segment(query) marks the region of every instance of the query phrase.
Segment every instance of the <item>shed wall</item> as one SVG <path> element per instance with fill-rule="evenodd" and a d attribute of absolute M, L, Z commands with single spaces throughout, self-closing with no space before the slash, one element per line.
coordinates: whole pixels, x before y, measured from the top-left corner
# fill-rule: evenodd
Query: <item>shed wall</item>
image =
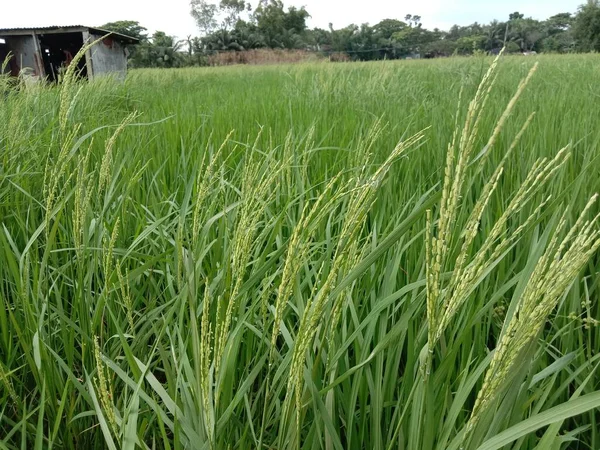
<path fill-rule="evenodd" d="M 23 35 L 25 36 L 8 36 L 4 37 L 8 49 L 13 55 L 11 66 L 12 71 L 17 73 L 24 69 L 30 69 L 32 75 L 36 77 L 44 76 L 41 59 L 37 51 L 37 47 L 33 36 Z"/>
<path fill-rule="evenodd" d="M 94 46 L 91 50 L 91 54 L 93 77 L 104 76 L 110 74 L 121 79 L 125 79 L 127 68 L 127 61 L 126 50 L 122 44 L 109 36 Z M 102 36 L 90 33 L 90 37 L 91 41 L 101 38 Z"/>

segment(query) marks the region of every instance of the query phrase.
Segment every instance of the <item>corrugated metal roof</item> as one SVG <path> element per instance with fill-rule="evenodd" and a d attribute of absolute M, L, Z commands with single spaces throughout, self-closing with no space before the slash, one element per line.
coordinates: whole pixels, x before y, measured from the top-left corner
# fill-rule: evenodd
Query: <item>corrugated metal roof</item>
<path fill-rule="evenodd" d="M 0 36 L 19 35 L 34 33 L 41 34 L 48 33 L 79 32 L 88 31 L 92 33 L 102 35 L 111 33 L 111 35 L 124 41 L 131 43 L 136 43 L 140 41 L 133 37 L 95 27 L 90 27 L 82 25 L 74 25 L 62 26 L 54 25 L 56 26 L 34 27 L 26 27 L 4 28 L 0 29 Z"/>
<path fill-rule="evenodd" d="M 40 31 L 44 30 L 67 29 L 77 29 L 82 28 L 86 29 L 91 27 L 84 26 L 75 24 L 77 25 L 62 25 L 42 26 L 20 27 L 0 28 L 1 32 L 21 31 L 36 30 L 40 30 Z"/>

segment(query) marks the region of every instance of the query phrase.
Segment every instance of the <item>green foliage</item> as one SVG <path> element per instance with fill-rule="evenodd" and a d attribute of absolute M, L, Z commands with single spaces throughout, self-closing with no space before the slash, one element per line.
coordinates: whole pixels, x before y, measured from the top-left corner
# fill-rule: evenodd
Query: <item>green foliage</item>
<path fill-rule="evenodd" d="M 426 55 L 447 57 L 452 55 L 456 52 L 458 46 L 456 42 L 448 39 L 442 39 L 438 40 L 434 40 L 430 42 L 424 46 L 424 51 Z"/>
<path fill-rule="evenodd" d="M 218 30 L 232 30 L 241 19 L 242 14 L 246 11 L 251 11 L 251 5 L 241 0 L 222 0 L 217 4 L 203 0 L 191 0 L 190 5 L 190 13 L 196 22 L 199 29 L 205 36 Z"/>
<path fill-rule="evenodd" d="M 393 34 L 393 39 L 395 43 L 401 50 L 402 54 L 409 54 L 416 53 L 418 54 L 422 52 L 426 45 L 436 40 L 435 34 L 423 28 L 420 26 L 413 26 L 405 27 L 404 29 Z"/>
<path fill-rule="evenodd" d="M 222 23 L 222 28 L 226 29 L 230 29 L 234 27 L 240 19 L 240 15 L 246 10 L 250 11 L 251 7 L 250 3 L 246 3 L 242 0 L 221 0 L 219 6 L 224 16 Z"/>
<path fill-rule="evenodd" d="M 518 12 L 511 13 L 506 21 L 495 20 L 487 24 L 474 23 L 466 26 L 453 25 L 447 32 L 437 29 L 429 30 L 422 26 L 421 16 L 409 14 L 402 20 L 390 18 L 373 25 L 365 23 L 360 25 L 352 24 L 336 30 L 331 23 L 329 29 L 308 29 L 306 23 L 311 14 L 303 7 L 285 6 L 283 0 L 261 0 L 253 10 L 253 5 L 242 0 L 190 0 L 190 11 L 202 36 L 193 38 L 188 36 L 186 45 L 187 55 L 181 54 L 181 44 L 158 45 L 155 39 L 148 39 L 138 22 L 123 21 L 106 24 L 105 28 L 142 38 L 142 47 L 138 55 L 136 47 L 131 47 L 131 59 L 134 67 L 176 67 L 201 64 L 215 52 L 243 51 L 263 48 L 278 49 L 299 49 L 313 51 L 326 55 L 345 53 L 352 60 L 369 60 L 449 56 L 453 54 L 471 55 L 481 53 L 496 54 L 505 46 L 509 53 L 526 52 L 564 53 L 597 50 L 600 46 L 600 12 L 599 2 L 592 0 L 582 6 L 576 15 L 567 12 L 557 14 L 544 21 L 533 20 Z M 164 49 L 173 47 L 175 54 Z"/>
<path fill-rule="evenodd" d="M 475 35 L 473 36 L 464 36 L 460 38 L 456 41 L 456 47 L 459 53 L 466 55 L 471 54 L 478 51 L 484 50 L 486 41 L 486 37 L 482 35 Z"/>
<path fill-rule="evenodd" d="M 574 27 L 574 35 L 577 42 L 576 45 L 581 51 L 600 51 L 600 2 L 597 0 L 588 0 L 588 2 L 581 6 L 575 20 Z"/>
<path fill-rule="evenodd" d="M 520 20 L 524 19 L 524 14 L 520 13 L 518 11 L 511 13 L 509 16 L 509 21 L 513 21 Z"/>
<path fill-rule="evenodd" d="M 185 55 L 181 51 L 184 41 L 176 41 L 174 37 L 167 34 L 161 31 L 156 31 L 153 35 L 151 39 L 137 46 L 134 53 L 131 58 L 131 63 L 133 67 L 155 67 L 166 68 L 179 67 L 185 64 Z"/>
<path fill-rule="evenodd" d="M 519 18 L 521 19 L 516 19 L 509 22 L 509 34 L 511 41 L 517 43 L 522 51 L 530 51 L 540 49 L 538 44 L 545 35 L 543 28 L 542 23 L 536 20 L 529 18 Z"/>
<path fill-rule="evenodd" d="M 513 54 L 518 53 L 522 50 L 521 49 L 518 44 L 513 41 L 507 42 L 507 43 L 504 51 L 508 54 Z"/>
<path fill-rule="evenodd" d="M 575 51 L 575 41 L 573 35 L 570 33 L 558 33 L 547 37 L 541 41 L 541 45 L 545 52 L 552 53 L 569 53 Z"/>
<path fill-rule="evenodd" d="M 190 4 L 191 9 L 190 13 L 196 22 L 197 26 L 201 33 L 208 34 L 214 31 L 217 26 L 217 18 L 218 6 L 205 0 L 192 0 Z"/>
<path fill-rule="evenodd" d="M 391 40 L 394 35 L 403 31 L 408 28 L 407 23 L 398 20 L 390 19 L 385 19 L 380 22 L 372 27 L 373 33 L 377 34 L 380 39 L 387 40 Z"/>
<path fill-rule="evenodd" d="M 306 19 L 310 16 L 304 7 L 298 8 L 291 6 L 286 12 L 282 0 L 270 0 L 267 2 L 261 2 L 253 14 L 253 19 L 256 24 L 257 30 L 263 37 L 264 41 L 269 48 L 299 48 L 303 46 L 303 34 L 306 29 Z"/>
<path fill-rule="evenodd" d="M 239 20 L 234 29 L 230 31 L 224 29 L 206 36 L 198 41 L 195 49 L 196 53 L 209 53 L 217 51 L 232 51 L 230 50 L 240 51 L 266 47 L 264 37 L 258 30 L 255 24 Z"/>
<path fill-rule="evenodd" d="M 562 33 L 570 29 L 574 22 L 574 16 L 570 13 L 561 13 L 553 16 L 546 20 L 545 23 L 549 35 L 553 35 Z"/>
<path fill-rule="evenodd" d="M 133 37 L 137 39 L 142 43 L 146 42 L 148 40 L 147 31 L 145 27 L 141 26 L 139 22 L 135 21 L 125 20 L 123 21 L 110 22 L 101 26 L 100 28 L 107 30 L 116 32 L 124 35 Z"/>

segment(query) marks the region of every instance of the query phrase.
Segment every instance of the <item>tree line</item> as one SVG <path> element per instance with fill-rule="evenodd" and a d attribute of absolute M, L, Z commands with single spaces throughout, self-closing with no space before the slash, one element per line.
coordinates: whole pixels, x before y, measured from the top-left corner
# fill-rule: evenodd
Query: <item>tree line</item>
<path fill-rule="evenodd" d="M 448 30 L 428 29 L 423 26 L 421 16 L 408 14 L 401 20 L 388 18 L 376 24 L 350 25 L 337 29 L 330 23 L 328 29 L 317 28 L 309 29 L 306 23 L 311 14 L 303 7 L 285 6 L 282 0 L 262 0 L 255 6 L 243 0 L 221 0 L 217 3 L 205 0 L 191 0 L 190 9 L 201 35 L 179 40 L 160 31 L 148 36 L 146 28 L 136 21 L 121 21 L 104 24 L 102 28 L 138 38 L 141 42 L 130 50 L 130 60 L 133 67 L 178 67 L 205 64 L 209 55 L 221 52 L 260 49 L 298 49 L 326 54 L 345 54 L 349 59 L 362 61 L 414 57 L 439 57 L 455 55 L 468 55 L 485 52 L 496 53 L 504 46 L 509 53 L 526 52 L 564 53 L 600 51 L 600 0 L 588 0 L 574 13 L 566 12 L 554 15 L 545 20 L 536 20 L 514 11 L 506 20 L 495 20 L 487 24 L 474 23 L 466 26 L 454 25 Z"/>

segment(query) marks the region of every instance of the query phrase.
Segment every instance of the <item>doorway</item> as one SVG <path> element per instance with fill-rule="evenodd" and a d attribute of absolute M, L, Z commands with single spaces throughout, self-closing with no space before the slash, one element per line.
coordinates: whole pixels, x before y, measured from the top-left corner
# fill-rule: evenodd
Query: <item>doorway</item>
<path fill-rule="evenodd" d="M 83 35 L 80 31 L 71 33 L 66 33 L 46 34 L 38 35 L 42 54 L 43 63 L 48 81 L 56 82 L 60 80 L 66 69 L 71 63 L 75 56 L 83 46 Z M 82 58 L 78 64 L 77 71 L 79 76 L 87 79 L 87 67 L 85 58 Z"/>

